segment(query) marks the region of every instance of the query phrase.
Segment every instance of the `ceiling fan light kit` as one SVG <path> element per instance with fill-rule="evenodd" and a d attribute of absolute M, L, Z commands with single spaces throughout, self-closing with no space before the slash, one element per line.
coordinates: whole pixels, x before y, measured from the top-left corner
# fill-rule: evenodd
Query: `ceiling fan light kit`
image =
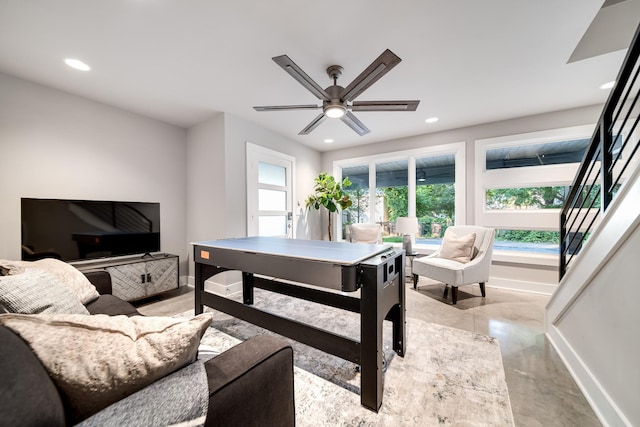
<path fill-rule="evenodd" d="M 275 106 L 254 106 L 255 111 L 272 111 L 314 109 L 322 109 L 322 113 L 313 119 L 299 134 L 304 135 L 308 134 L 323 122 L 327 117 L 339 119 L 361 136 L 371 132 L 351 111 L 416 111 L 420 100 L 400 101 L 353 101 L 358 96 L 399 63 L 401 59 L 388 49 L 387 49 L 368 67 L 345 88 L 338 85 L 337 80 L 342 74 L 343 68 L 338 65 L 333 65 L 327 68 L 327 73 L 333 81 L 333 85 L 325 89 L 321 87 L 287 56 L 283 55 L 272 58 L 275 62 L 321 101 L 322 105 L 311 104 Z"/>
<path fill-rule="evenodd" d="M 346 113 L 346 109 L 343 105 L 337 104 L 331 104 L 333 105 L 329 105 L 325 108 L 324 109 L 324 113 L 330 118 L 339 118 L 343 117 Z"/>

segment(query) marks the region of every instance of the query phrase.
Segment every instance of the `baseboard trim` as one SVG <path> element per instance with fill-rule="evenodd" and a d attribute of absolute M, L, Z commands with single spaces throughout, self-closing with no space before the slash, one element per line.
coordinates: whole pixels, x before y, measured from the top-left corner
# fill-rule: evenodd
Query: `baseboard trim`
<path fill-rule="evenodd" d="M 549 340 L 559 355 L 571 375 L 594 411 L 600 422 L 605 426 L 632 426 L 629 421 L 620 410 L 592 373 L 562 334 L 554 325 L 548 327 L 546 335 Z"/>

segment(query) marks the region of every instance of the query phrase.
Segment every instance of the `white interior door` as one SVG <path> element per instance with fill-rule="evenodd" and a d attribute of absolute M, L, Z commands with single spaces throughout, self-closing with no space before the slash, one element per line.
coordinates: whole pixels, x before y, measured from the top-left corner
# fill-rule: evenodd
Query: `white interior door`
<path fill-rule="evenodd" d="M 248 210 L 247 221 L 248 236 L 262 236 L 293 237 L 293 216 L 292 212 L 293 202 L 292 180 L 294 163 L 294 158 L 247 142 L 247 206 Z"/>

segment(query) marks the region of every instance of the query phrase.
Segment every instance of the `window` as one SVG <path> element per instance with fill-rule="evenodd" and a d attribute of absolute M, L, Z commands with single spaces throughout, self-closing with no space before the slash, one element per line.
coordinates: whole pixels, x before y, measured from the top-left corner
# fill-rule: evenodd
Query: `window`
<path fill-rule="evenodd" d="M 416 159 L 416 214 L 420 227 L 420 238 L 425 239 L 422 243 L 439 244 L 447 227 L 453 225 L 455 221 L 456 204 L 455 199 L 455 154 L 446 154 L 444 155 L 427 156 Z"/>
<path fill-rule="evenodd" d="M 564 204 L 565 198 L 569 190 L 569 186 L 548 186 L 544 187 L 519 187 L 507 188 L 487 189 L 485 193 L 485 209 L 491 211 L 491 210 L 528 209 L 561 209 Z"/>
<path fill-rule="evenodd" d="M 580 163 L 591 138 L 581 138 L 573 140 L 562 140 L 545 143 L 535 143 L 501 147 L 487 150 L 485 156 L 485 160 L 486 170 L 502 169 L 557 164 L 576 163 Z"/>
<path fill-rule="evenodd" d="M 495 250 L 509 250 L 556 254 L 559 252 L 559 214 L 591 137 L 593 126 L 582 126 L 570 128 L 497 138 L 476 141 L 476 172 L 476 224 L 497 228 Z"/>
<path fill-rule="evenodd" d="M 390 236 L 395 234 L 394 225 L 397 217 L 404 217 L 408 216 L 408 159 L 386 162 L 381 162 L 376 164 L 376 192 L 375 221 L 382 225 L 382 230 L 383 236 Z"/>
<path fill-rule="evenodd" d="M 370 204 L 369 195 L 369 169 L 368 165 L 347 167 L 342 170 L 342 177 L 348 177 L 352 184 L 344 190 L 349 195 L 353 205 L 343 212 L 343 224 L 360 223 L 365 223 L 369 222 L 369 208 Z"/>
<path fill-rule="evenodd" d="M 464 188 L 464 142 L 446 145 L 389 153 L 368 157 L 338 161 L 334 163 L 336 177 L 348 177 L 353 184 L 345 190 L 353 202 L 352 206 L 344 211 L 341 217 L 343 226 L 352 223 L 359 222 L 380 223 L 383 228 L 383 239 L 387 242 L 401 242 L 403 238 L 395 233 L 395 222 L 398 217 L 417 216 L 420 227 L 416 244 L 437 244 L 447 226 L 457 223 L 464 224 L 465 197 Z"/>

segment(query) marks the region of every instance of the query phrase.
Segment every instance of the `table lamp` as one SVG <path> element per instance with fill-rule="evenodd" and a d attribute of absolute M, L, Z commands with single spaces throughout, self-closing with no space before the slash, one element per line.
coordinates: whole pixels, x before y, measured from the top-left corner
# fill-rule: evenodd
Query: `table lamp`
<path fill-rule="evenodd" d="M 415 240 L 415 236 L 418 230 L 418 222 L 416 217 L 397 217 L 396 220 L 396 233 L 403 234 L 403 248 L 406 253 L 413 253 L 413 244 Z"/>

